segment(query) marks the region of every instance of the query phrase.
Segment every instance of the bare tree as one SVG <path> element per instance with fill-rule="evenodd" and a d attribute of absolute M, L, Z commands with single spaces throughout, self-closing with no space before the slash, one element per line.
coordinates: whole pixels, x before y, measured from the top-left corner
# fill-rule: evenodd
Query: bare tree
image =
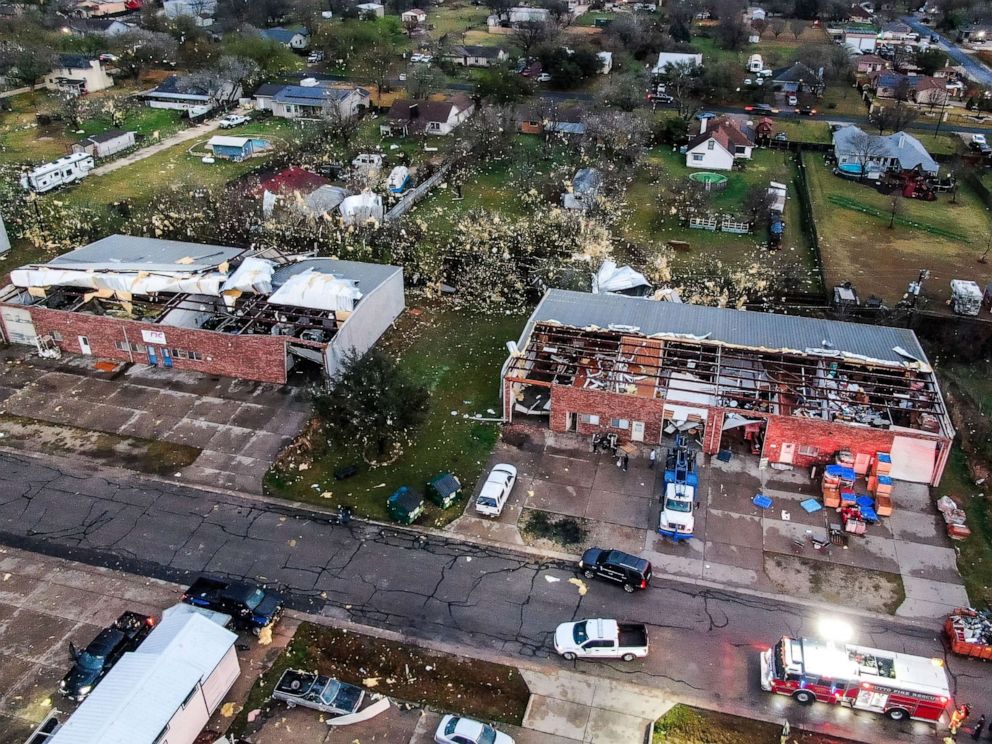
<path fill-rule="evenodd" d="M 259 80 L 260 66 L 251 59 L 223 55 L 215 66 L 195 72 L 183 79 L 182 88 L 189 90 L 197 90 L 208 96 L 211 102 L 221 108 L 227 108 L 234 104 L 242 94 L 243 90 Z"/>
<path fill-rule="evenodd" d="M 524 21 L 518 24 L 511 35 L 512 42 L 520 49 L 524 56 L 530 56 L 531 52 L 539 45 L 551 42 L 557 35 L 557 30 L 552 24 L 541 21 Z"/>
<path fill-rule="evenodd" d="M 949 96 L 946 88 L 941 88 L 928 91 L 926 102 L 927 109 L 932 114 L 938 109 L 942 109 L 949 102 Z"/>
<path fill-rule="evenodd" d="M 918 117 L 915 110 L 903 102 L 897 101 L 891 105 L 874 107 L 869 114 L 869 120 L 878 130 L 880 135 L 887 131 L 899 131 L 905 129 Z"/>
<path fill-rule="evenodd" d="M 640 157 L 650 134 L 650 128 L 646 119 L 638 112 L 627 112 L 611 110 L 606 110 L 585 116 L 587 144 L 609 157 L 618 159 L 629 164 L 635 163 Z"/>
<path fill-rule="evenodd" d="M 808 22 L 798 18 L 794 18 L 789 21 L 789 29 L 797 41 L 809 26 Z"/>
<path fill-rule="evenodd" d="M 902 198 L 899 194 L 895 194 L 890 199 L 889 206 L 890 218 L 888 226 L 889 229 L 893 229 L 897 218 L 902 212 Z"/>
<path fill-rule="evenodd" d="M 408 96 L 413 99 L 426 99 L 431 95 L 443 90 L 446 82 L 445 74 L 432 65 L 412 65 L 407 73 L 407 77 L 405 85 Z"/>
<path fill-rule="evenodd" d="M 769 26 L 776 40 L 784 33 L 787 27 L 787 23 L 785 19 L 778 17 L 770 19 Z"/>
<path fill-rule="evenodd" d="M 850 147 L 855 160 L 860 167 L 859 181 L 863 181 L 868 170 L 869 165 L 883 155 L 885 148 L 882 138 L 859 130 L 847 141 Z"/>
<path fill-rule="evenodd" d="M 348 149 L 358 132 L 360 125 L 360 117 L 345 110 L 338 103 L 330 100 L 322 109 L 317 125 L 322 136 L 329 141 L 340 143 L 344 149 Z"/>
<path fill-rule="evenodd" d="M 736 51 L 742 48 L 748 40 L 749 32 L 739 13 L 728 13 L 721 16 L 716 31 L 716 33 L 722 47 L 729 50 Z"/>
<path fill-rule="evenodd" d="M 12 44 L 0 53 L 0 69 L 9 80 L 34 89 L 40 78 L 52 70 L 57 64 L 56 56 L 50 48 L 39 46 L 16 46 Z"/>
<path fill-rule="evenodd" d="M 684 118 L 690 117 L 696 107 L 695 94 L 699 85 L 700 70 L 698 66 L 690 62 L 668 63 L 661 75 L 661 79 L 666 86 L 666 92 L 674 98 L 680 116 Z"/>

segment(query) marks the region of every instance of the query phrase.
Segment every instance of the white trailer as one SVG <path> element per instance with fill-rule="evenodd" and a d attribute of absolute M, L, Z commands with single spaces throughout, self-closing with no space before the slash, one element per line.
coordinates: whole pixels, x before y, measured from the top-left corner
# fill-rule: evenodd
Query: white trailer
<path fill-rule="evenodd" d="M 65 156 L 54 161 L 37 167 L 21 177 L 20 183 L 23 188 L 38 193 L 45 193 L 63 185 L 72 183 L 86 177 L 95 166 L 94 156 L 84 152 L 80 152 Z"/>

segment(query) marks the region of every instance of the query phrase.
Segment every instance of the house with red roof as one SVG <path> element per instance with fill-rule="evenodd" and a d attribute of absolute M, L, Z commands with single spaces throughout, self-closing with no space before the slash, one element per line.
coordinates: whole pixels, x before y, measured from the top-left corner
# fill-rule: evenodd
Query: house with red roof
<path fill-rule="evenodd" d="M 686 167 L 710 170 L 731 170 L 736 159 L 750 159 L 754 145 L 754 134 L 750 128 L 729 117 L 721 117 L 708 120 L 704 118 L 701 122 L 700 133 L 690 140 L 686 149 Z"/>
<path fill-rule="evenodd" d="M 282 196 L 294 193 L 308 194 L 329 183 L 328 179 L 299 167 L 292 166 L 276 172 L 260 179 L 257 189 L 258 195 L 267 192 L 277 195 Z"/>

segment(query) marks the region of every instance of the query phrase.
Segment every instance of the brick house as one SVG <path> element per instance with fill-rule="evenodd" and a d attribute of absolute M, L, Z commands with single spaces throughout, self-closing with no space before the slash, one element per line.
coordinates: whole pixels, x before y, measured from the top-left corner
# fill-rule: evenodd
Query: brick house
<path fill-rule="evenodd" d="M 955 435 L 934 374 L 912 330 L 664 302 L 635 297 L 550 290 L 536 308 L 502 370 L 504 416 L 508 421 L 546 417 L 550 430 L 588 435 L 603 431 L 616 433 L 622 440 L 658 444 L 678 432 L 689 432 L 709 455 L 726 448 L 773 463 L 805 468 L 828 462 L 839 449 L 851 450 L 859 468 L 879 450 L 892 453 L 894 478 L 938 484 Z"/>
<path fill-rule="evenodd" d="M 891 68 L 888 60 L 873 54 L 864 54 L 854 58 L 857 73 L 869 75 L 873 73 Z"/>
<path fill-rule="evenodd" d="M 9 343 L 56 345 L 62 352 L 265 382 L 286 383 L 290 369 L 309 365 L 330 377 L 338 370 L 342 358 L 351 350 L 366 352 L 404 309 L 402 270 L 398 267 L 321 258 L 284 257 L 269 259 L 239 248 L 113 235 L 39 265 L 30 265 L 11 271 L 11 284 L 0 290 L 0 336 Z"/>

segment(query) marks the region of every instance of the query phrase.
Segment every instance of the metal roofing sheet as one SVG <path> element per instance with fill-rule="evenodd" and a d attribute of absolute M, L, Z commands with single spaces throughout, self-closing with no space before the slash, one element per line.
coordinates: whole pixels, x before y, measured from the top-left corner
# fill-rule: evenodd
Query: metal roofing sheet
<path fill-rule="evenodd" d="M 292 276 L 311 270 L 334 275 L 339 278 L 358 282 L 358 287 L 365 296 L 402 269 L 396 266 L 322 258 L 314 258 L 300 261 L 277 268 L 273 277 L 273 287 L 278 288 Z"/>
<path fill-rule="evenodd" d="M 123 235 L 112 235 L 52 259 L 47 265 L 58 268 L 75 269 L 107 269 L 119 271 L 183 271 L 194 273 L 213 269 L 225 261 L 229 261 L 243 252 L 242 248 L 228 247 Z"/>
<path fill-rule="evenodd" d="M 666 302 L 614 294 L 597 294 L 551 289 L 544 297 L 532 315 L 522 338 L 522 346 L 537 322 L 556 321 L 566 326 L 579 327 L 631 326 L 644 335 L 688 335 L 703 337 L 709 342 L 743 347 L 798 351 L 817 350 L 821 352 L 834 351 L 900 365 L 909 361 L 892 349 L 898 346 L 920 361 L 926 362 L 926 356 L 912 330 L 880 326 Z"/>

